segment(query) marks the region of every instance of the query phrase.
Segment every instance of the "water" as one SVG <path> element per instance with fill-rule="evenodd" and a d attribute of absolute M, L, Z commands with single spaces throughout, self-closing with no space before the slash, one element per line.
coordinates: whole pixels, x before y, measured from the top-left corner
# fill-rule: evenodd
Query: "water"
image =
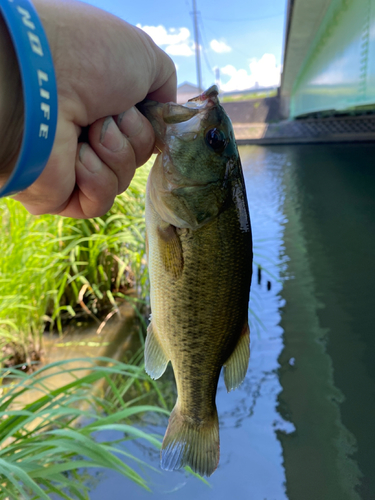
<path fill-rule="evenodd" d="M 375 362 L 375 272 L 374 259 L 375 237 L 375 146 L 368 145 L 241 147 L 241 154 L 251 214 L 255 247 L 255 262 L 264 268 L 261 283 L 257 283 L 256 266 L 251 293 L 251 359 L 245 383 L 234 392 L 227 394 L 221 377 L 217 396 L 221 441 L 221 458 L 219 468 L 209 479 L 210 487 L 184 472 L 159 472 L 159 453 L 139 443 L 131 443 L 127 449 L 158 470 L 139 469 L 149 482 L 153 495 L 114 473 L 102 473 L 89 498 L 135 499 L 224 500 L 230 498 L 260 500 L 375 500 Z M 156 426 L 147 425 L 154 432 L 164 434 L 166 421 Z"/>

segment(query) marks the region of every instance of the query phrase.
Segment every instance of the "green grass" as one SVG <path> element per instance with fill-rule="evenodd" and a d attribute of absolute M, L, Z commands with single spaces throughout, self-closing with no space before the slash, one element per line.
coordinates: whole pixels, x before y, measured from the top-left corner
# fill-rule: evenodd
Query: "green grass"
<path fill-rule="evenodd" d="M 0 354 L 13 356 L 13 362 L 30 362 L 38 357 L 42 344 L 42 336 L 46 327 L 62 330 L 63 322 L 73 317 L 90 316 L 97 319 L 115 306 L 117 300 L 126 298 L 127 291 L 136 285 L 139 297 L 145 294 L 147 279 L 145 260 L 145 230 L 144 219 L 145 185 L 152 161 L 138 170 L 128 190 L 117 198 L 113 207 L 105 216 L 87 220 L 77 220 L 50 215 L 32 216 L 17 202 L 11 199 L 0 199 L 0 223 L 2 230 L 0 234 L 0 287 L 1 291 L 0 310 Z"/>
<path fill-rule="evenodd" d="M 166 403 L 157 386 L 145 373 L 142 365 L 126 364 L 106 358 L 84 358 L 75 360 L 79 367 L 73 368 L 66 365 L 73 360 L 59 362 L 48 365 L 31 374 L 26 375 L 15 369 L 2 369 L 0 373 L 1 381 L 5 376 L 8 382 L 0 384 L 0 499 L 5 500 L 49 499 L 52 493 L 54 498 L 75 499 L 89 499 L 89 484 L 87 471 L 92 468 L 112 469 L 145 489 L 150 489 L 141 474 L 136 470 L 140 467 L 152 467 L 127 452 L 126 441 L 143 438 L 152 447 L 161 448 L 161 436 L 144 432 L 141 425 L 143 414 L 153 412 L 163 415 L 169 415 Z M 96 443 L 95 434 L 110 430 L 121 433 L 122 439 Z M 57 389 L 50 389 L 51 381 L 63 378 L 68 371 L 73 379 Z M 34 401 L 25 404 L 24 398 L 30 391 L 34 391 Z M 156 403 L 149 404 L 150 394 Z M 88 369 L 89 373 L 82 376 L 82 371 Z M 116 378 L 123 382 L 116 385 Z"/>
<path fill-rule="evenodd" d="M 268 97 L 275 97 L 277 94 L 277 89 L 272 89 L 274 90 L 255 92 L 238 94 L 227 96 L 223 95 L 220 99 L 221 102 L 235 102 L 253 100 L 258 99 L 262 99 Z"/>

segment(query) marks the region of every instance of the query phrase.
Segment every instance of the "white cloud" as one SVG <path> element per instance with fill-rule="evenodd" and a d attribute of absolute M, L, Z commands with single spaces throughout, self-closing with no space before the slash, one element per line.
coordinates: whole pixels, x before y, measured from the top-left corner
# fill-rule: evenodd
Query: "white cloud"
<path fill-rule="evenodd" d="M 212 50 L 218 53 L 226 53 L 231 51 L 232 50 L 230 46 L 229 46 L 223 41 L 219 41 L 215 39 L 214 39 L 210 42 L 210 46 Z"/>
<path fill-rule="evenodd" d="M 266 53 L 258 60 L 254 58 L 249 62 L 250 70 L 256 81 L 262 87 L 278 85 L 280 84 L 281 64 L 277 65 L 275 55 Z"/>
<path fill-rule="evenodd" d="M 194 44 L 191 39 L 191 34 L 189 29 L 185 27 L 177 28 L 170 28 L 167 30 L 163 25 L 155 26 L 142 26 L 140 23 L 136 26 L 146 32 L 153 40 L 156 44 L 164 49 L 169 55 L 192 56 L 194 53 Z"/>
<path fill-rule="evenodd" d="M 234 66 L 230 65 L 221 68 L 221 74 L 229 76 L 229 81 L 221 84 L 221 89 L 227 92 L 239 90 L 244 90 L 255 86 L 266 87 L 280 85 L 280 81 L 281 65 L 276 64 L 276 57 L 272 54 L 265 54 L 259 59 L 254 58 L 250 60 L 249 67 L 250 71 L 249 72 L 245 69 L 241 69 L 237 70 Z"/>
<path fill-rule="evenodd" d="M 246 69 L 241 69 L 237 70 L 234 66 L 228 65 L 220 69 L 221 75 L 226 75 L 230 77 L 228 82 L 224 84 L 221 84 L 221 90 L 228 92 L 236 90 L 244 90 L 251 87 L 255 85 L 255 81 L 253 77 L 247 73 Z"/>
<path fill-rule="evenodd" d="M 190 45 L 186 43 L 182 43 L 178 44 L 172 45 L 167 46 L 164 50 L 170 55 L 179 56 L 190 56 L 194 54 L 194 50 L 193 49 L 194 47 L 191 43 Z"/>

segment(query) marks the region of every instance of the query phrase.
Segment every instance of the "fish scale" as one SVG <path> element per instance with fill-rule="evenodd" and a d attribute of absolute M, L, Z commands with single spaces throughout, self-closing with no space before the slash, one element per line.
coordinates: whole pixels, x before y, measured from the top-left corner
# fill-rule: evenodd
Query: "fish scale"
<path fill-rule="evenodd" d="M 162 467 L 170 471 L 187 465 L 200 474 L 211 475 L 219 461 L 219 430 L 215 398 L 220 371 L 224 365 L 224 378 L 228 391 L 240 385 L 245 376 L 249 355 L 248 304 L 252 270 L 252 245 L 250 221 L 240 161 L 230 121 L 217 99 L 217 90 L 214 86 L 197 98 L 197 105 L 185 109 L 177 104 L 175 112 L 172 104 L 146 103 L 141 110 L 151 121 L 158 120 L 155 129 L 160 153 L 151 171 L 147 185 L 146 218 L 148 263 L 151 287 L 150 293 L 152 316 L 146 339 L 145 354 L 146 371 L 154 378 L 160 378 L 170 360 L 175 376 L 178 396 L 162 446 Z M 190 123 L 192 128 L 199 126 L 194 135 L 189 128 Z"/>

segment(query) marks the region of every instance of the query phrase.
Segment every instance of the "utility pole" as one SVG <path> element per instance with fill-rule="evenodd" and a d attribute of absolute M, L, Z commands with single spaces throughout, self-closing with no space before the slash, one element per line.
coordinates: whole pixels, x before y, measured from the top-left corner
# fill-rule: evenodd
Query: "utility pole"
<path fill-rule="evenodd" d="M 201 65 L 200 56 L 199 33 L 198 26 L 197 13 L 196 4 L 196 0 L 193 0 L 193 14 L 194 28 L 195 46 L 196 62 L 197 80 L 198 86 L 200 91 L 203 91 L 202 86 Z"/>
<path fill-rule="evenodd" d="M 220 69 L 219 67 L 215 67 L 215 83 L 220 90 L 221 85 L 220 76 Z"/>

